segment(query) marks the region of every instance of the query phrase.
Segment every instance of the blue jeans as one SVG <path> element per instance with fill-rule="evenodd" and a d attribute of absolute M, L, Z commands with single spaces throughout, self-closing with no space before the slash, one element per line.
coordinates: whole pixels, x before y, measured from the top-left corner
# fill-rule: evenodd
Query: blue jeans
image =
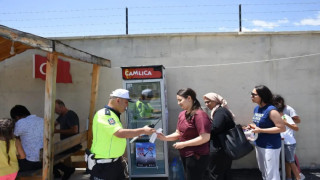
<path fill-rule="evenodd" d="M 288 163 L 294 163 L 295 161 L 295 156 L 296 144 L 290 144 L 286 145 L 285 143 L 284 147 L 285 153 L 285 161 Z"/>

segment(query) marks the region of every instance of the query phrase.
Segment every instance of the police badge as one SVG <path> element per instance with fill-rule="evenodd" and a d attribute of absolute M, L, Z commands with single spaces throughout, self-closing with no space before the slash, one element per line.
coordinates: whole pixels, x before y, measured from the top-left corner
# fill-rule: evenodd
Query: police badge
<path fill-rule="evenodd" d="M 114 125 L 115 124 L 115 120 L 113 118 L 110 118 L 109 120 L 108 118 L 108 122 L 110 125 Z"/>

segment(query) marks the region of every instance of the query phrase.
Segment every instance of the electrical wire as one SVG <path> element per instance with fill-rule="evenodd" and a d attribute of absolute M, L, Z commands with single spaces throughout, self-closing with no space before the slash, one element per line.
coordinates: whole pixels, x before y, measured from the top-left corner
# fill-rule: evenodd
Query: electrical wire
<path fill-rule="evenodd" d="M 280 58 L 271 59 L 261 60 L 250 61 L 234 63 L 217 64 L 211 65 L 203 65 L 185 66 L 172 66 L 166 67 L 166 69 L 185 68 L 192 68 L 209 67 L 217 67 L 221 66 L 238 65 L 248 64 L 257 63 L 272 62 L 277 61 L 290 60 L 294 60 L 294 59 L 307 57 L 316 56 L 320 55 L 320 53 L 312 53 L 314 54 L 309 54 L 297 56 L 286 57 Z"/>
<path fill-rule="evenodd" d="M 166 69 L 171 69 L 188 68 L 194 68 L 211 67 L 217 67 L 224 66 L 239 65 L 248 64 L 259 63 L 270 62 L 277 61 L 292 60 L 300 58 L 310 57 L 315 56 L 319 56 L 320 54 L 320 53 L 311 53 L 313 54 L 308 54 L 297 56 L 286 57 L 280 58 L 269 59 L 261 60 L 250 61 L 234 63 L 215 64 L 209 65 L 201 65 L 183 66 L 166 66 Z M 110 68 L 117 69 L 122 68 L 120 67 L 112 67 Z"/>

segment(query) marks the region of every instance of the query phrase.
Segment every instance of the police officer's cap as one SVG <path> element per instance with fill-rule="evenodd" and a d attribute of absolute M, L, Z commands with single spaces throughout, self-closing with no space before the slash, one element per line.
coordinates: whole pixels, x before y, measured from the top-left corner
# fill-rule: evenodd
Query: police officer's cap
<path fill-rule="evenodd" d="M 153 96 L 153 91 L 150 89 L 145 89 L 140 93 L 143 95 L 148 98 L 152 98 Z"/>
<path fill-rule="evenodd" d="M 129 96 L 129 91 L 125 89 L 117 89 L 113 91 L 110 95 L 112 97 L 116 97 L 126 99 L 130 101 L 131 103 L 131 100 Z"/>

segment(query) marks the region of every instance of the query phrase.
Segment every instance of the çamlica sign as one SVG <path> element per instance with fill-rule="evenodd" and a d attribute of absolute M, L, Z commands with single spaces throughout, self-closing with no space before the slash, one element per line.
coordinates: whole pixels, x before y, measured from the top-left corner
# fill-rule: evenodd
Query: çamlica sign
<path fill-rule="evenodd" d="M 122 76 L 124 80 L 135 79 L 157 79 L 162 78 L 162 70 L 163 66 L 142 66 L 140 67 L 122 67 Z"/>

